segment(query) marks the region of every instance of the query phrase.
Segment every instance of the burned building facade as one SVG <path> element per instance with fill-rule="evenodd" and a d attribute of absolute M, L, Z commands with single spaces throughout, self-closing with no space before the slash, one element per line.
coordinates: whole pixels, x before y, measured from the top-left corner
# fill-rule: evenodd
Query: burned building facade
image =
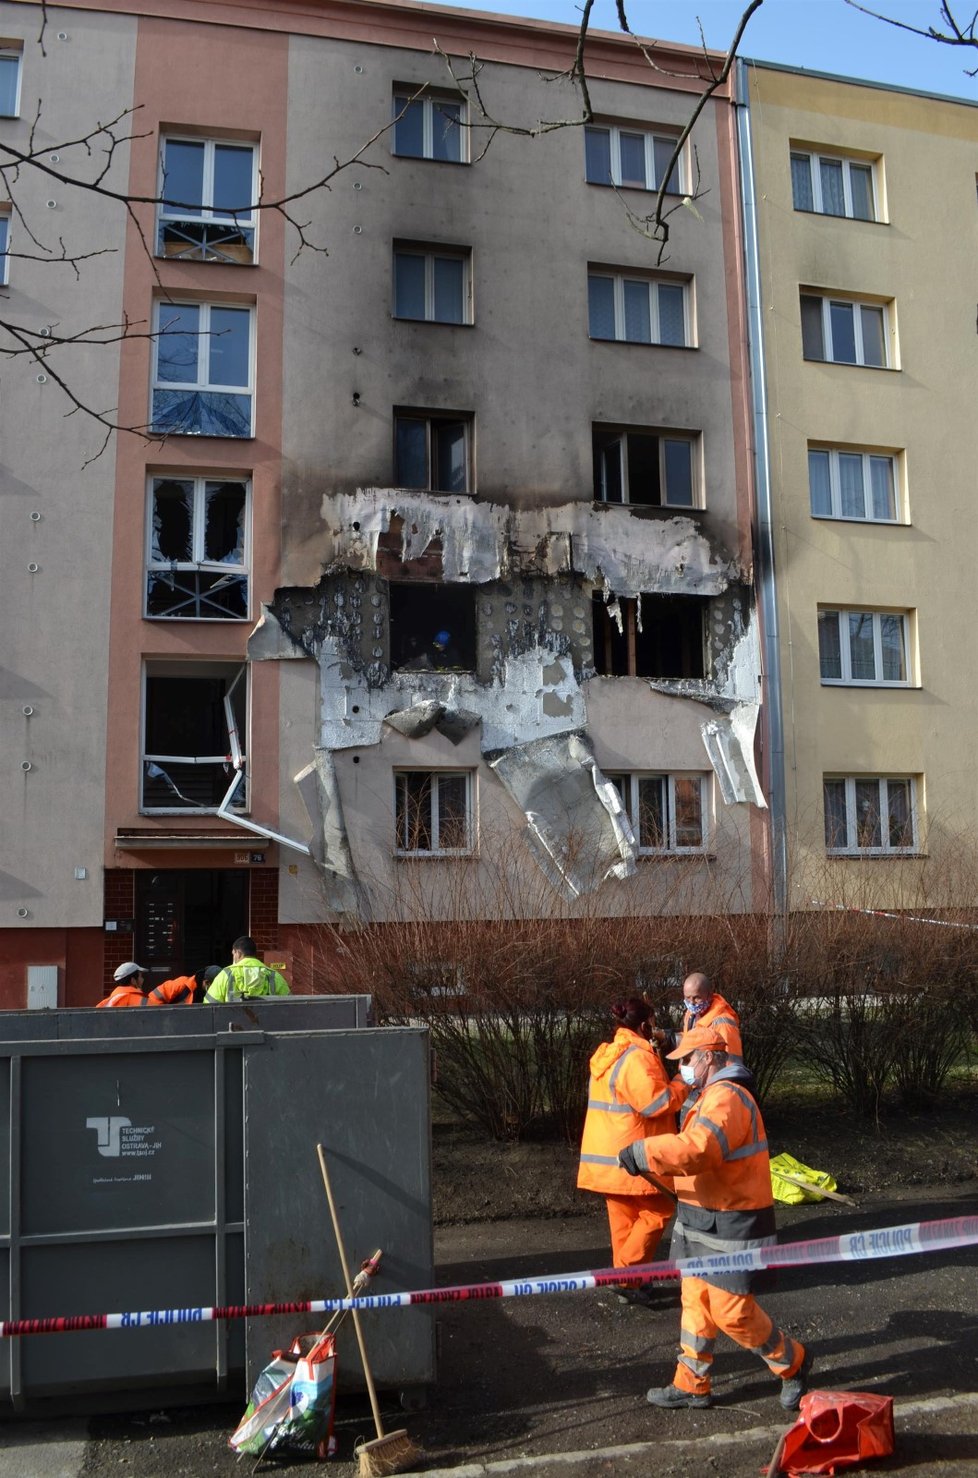
<path fill-rule="evenodd" d="M 756 755 L 763 689 L 753 582 L 751 426 L 735 110 L 724 89 L 707 102 L 670 178 L 670 238 L 664 251 L 635 226 L 649 212 L 702 84 L 702 58 L 668 47 L 657 70 L 627 37 L 593 35 L 588 59 L 593 123 L 580 125 L 581 97 L 568 79 L 575 28 L 369 0 L 315 0 L 283 18 L 271 4 L 196 5 L 186 17 L 147 0 L 121 12 L 80 1 L 48 10 L 47 26 L 72 38 L 95 112 L 139 105 L 139 130 L 115 165 L 132 197 L 164 196 L 163 207 L 137 206 L 102 277 L 106 321 L 146 320 L 153 332 L 125 339 L 98 368 L 124 425 L 149 425 L 156 439 L 120 436 L 84 474 L 93 529 L 105 539 L 87 686 L 74 694 L 96 762 L 64 853 L 50 817 L 19 852 L 5 889 L 33 888 L 25 919 L 4 918 L 16 968 L 53 961 L 66 972 L 62 1000 L 91 1004 L 116 962 L 133 956 L 160 976 L 218 959 L 244 929 L 304 987 L 325 920 L 401 919 L 420 874 L 427 905 L 449 917 L 460 874 L 475 908 L 507 912 L 491 876 L 515 839 L 534 897 L 572 911 L 763 910 L 768 906 L 768 827 Z M 37 6 L 3 4 L 5 32 L 21 39 L 21 117 L 0 121 L 19 138 L 45 90 L 45 62 L 33 44 Z M 45 495 L 53 550 L 67 491 L 52 474 L 42 487 L 24 448 L 18 474 Z M 85 460 L 90 429 L 80 416 L 61 436 L 64 482 Z M 43 292 L 27 265 L 12 270 L 11 295 Z M 9 405 L 40 402 L 26 366 Z M 259 196 L 300 201 L 283 210 L 238 208 Z M 77 856 L 85 898 L 56 873 Z M 66 409 L 49 394 L 37 412 L 51 427 Z M 51 94 L 50 138 L 63 126 Z"/>

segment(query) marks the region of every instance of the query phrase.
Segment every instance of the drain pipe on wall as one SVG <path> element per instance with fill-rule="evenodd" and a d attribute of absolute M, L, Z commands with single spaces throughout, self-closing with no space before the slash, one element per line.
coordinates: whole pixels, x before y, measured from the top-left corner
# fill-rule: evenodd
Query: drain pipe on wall
<path fill-rule="evenodd" d="M 748 345 L 752 390 L 755 478 L 757 497 L 757 597 L 763 625 L 763 645 L 767 719 L 769 798 L 771 822 L 773 907 L 776 917 L 783 920 L 787 910 L 787 858 L 784 738 L 778 614 L 775 581 L 775 549 L 771 492 L 767 394 L 764 370 L 763 306 L 761 298 L 756 199 L 750 121 L 747 64 L 740 57 L 736 60 L 734 98 L 737 117 L 747 305 Z"/>

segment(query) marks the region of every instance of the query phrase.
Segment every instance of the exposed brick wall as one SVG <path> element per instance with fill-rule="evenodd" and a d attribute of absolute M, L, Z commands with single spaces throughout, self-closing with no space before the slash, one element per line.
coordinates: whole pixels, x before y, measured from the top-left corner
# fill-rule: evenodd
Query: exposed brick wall
<path fill-rule="evenodd" d="M 109 919 L 135 919 L 135 873 L 133 869 L 106 869 L 104 876 L 104 918 Z M 121 964 L 132 958 L 134 939 L 132 934 L 108 932 L 104 937 L 103 978 L 104 993 L 108 994 L 114 986 L 113 976 L 115 969 Z"/>
<path fill-rule="evenodd" d="M 268 950 L 275 950 L 280 944 L 278 909 L 279 878 L 277 868 L 256 868 L 250 872 L 249 932 L 255 941 L 260 956 Z"/>

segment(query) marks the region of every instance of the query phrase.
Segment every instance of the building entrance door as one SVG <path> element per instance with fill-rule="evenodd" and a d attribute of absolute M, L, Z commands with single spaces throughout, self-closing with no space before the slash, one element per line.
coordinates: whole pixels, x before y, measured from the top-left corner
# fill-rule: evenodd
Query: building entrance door
<path fill-rule="evenodd" d="M 133 958 L 147 967 L 152 984 L 174 976 L 190 974 L 211 964 L 230 964 L 230 946 L 234 939 L 248 930 L 248 872 L 241 870 L 207 869 L 146 871 L 136 872 L 136 910 Z"/>

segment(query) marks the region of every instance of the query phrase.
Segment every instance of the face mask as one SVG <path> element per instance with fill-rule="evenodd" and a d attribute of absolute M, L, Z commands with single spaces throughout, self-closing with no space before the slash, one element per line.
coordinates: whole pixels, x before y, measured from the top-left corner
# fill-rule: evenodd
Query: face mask
<path fill-rule="evenodd" d="M 711 1003 L 712 997 L 704 999 L 696 999 L 685 1002 L 687 1011 L 695 1017 L 698 1017 L 706 1011 Z"/>
<path fill-rule="evenodd" d="M 684 1083 L 691 1087 L 695 1086 L 695 1071 L 692 1063 L 682 1063 L 680 1067 L 680 1075 Z"/>

